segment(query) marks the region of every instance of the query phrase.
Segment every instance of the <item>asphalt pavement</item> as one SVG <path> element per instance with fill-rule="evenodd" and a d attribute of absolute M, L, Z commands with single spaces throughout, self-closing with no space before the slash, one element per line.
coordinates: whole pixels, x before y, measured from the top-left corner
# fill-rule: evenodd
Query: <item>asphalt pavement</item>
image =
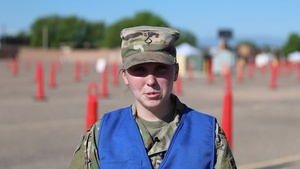
<path fill-rule="evenodd" d="M 0 60 L 0 143 L 1 147 L 0 156 L 0 168 L 11 169 L 53 168 L 58 169 L 68 168 L 73 153 L 81 135 L 85 130 L 87 109 L 88 87 L 89 83 L 96 83 L 101 94 L 101 83 L 102 75 L 96 72 L 92 63 L 89 64 L 89 72 L 85 74 L 82 68 L 79 80 L 75 81 L 75 68 L 74 63 L 64 63 L 59 66 L 56 75 L 56 86 L 52 89 L 49 84 L 50 78 L 50 62 L 43 62 L 44 67 L 44 99 L 37 99 L 36 68 L 35 61 L 30 61 L 28 65 L 24 60 L 20 60 L 18 73 L 14 75 L 11 64 L 5 60 Z M 234 75 L 232 79 L 232 94 L 233 98 L 232 115 L 232 148 L 238 168 L 242 169 L 259 168 L 263 169 L 276 168 L 296 169 L 300 168 L 300 149 L 298 145 L 300 138 L 300 80 L 298 80 L 298 71 L 295 66 L 289 75 L 283 68 L 279 73 L 275 89 L 270 88 L 270 71 L 263 73 L 257 69 L 251 79 L 246 72 L 243 81 L 239 81 Z M 178 95 L 182 102 L 199 111 L 215 116 L 221 125 L 224 96 L 224 80 L 220 77 L 215 77 L 213 83 L 209 83 L 205 75 L 195 73 L 192 79 L 182 77 L 182 93 Z M 125 87 L 120 78 L 117 85 L 112 84 L 112 75 L 109 68 L 108 85 L 108 97 L 101 97 L 100 93 L 97 102 L 99 119 L 104 112 L 127 106 L 133 102 L 133 98 L 129 90 Z"/>

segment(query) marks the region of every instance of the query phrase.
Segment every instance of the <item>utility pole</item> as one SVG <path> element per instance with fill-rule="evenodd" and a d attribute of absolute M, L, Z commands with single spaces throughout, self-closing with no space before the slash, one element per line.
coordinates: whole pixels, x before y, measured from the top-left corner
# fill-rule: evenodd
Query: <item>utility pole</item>
<path fill-rule="evenodd" d="M 43 49 L 47 49 L 48 47 L 48 27 L 45 25 L 44 24 L 42 31 L 42 35 Z"/>

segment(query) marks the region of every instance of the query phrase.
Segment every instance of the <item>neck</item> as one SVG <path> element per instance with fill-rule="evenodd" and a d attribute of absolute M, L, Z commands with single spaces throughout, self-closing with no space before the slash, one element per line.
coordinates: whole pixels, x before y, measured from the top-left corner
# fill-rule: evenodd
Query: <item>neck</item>
<path fill-rule="evenodd" d="M 170 99 L 168 102 L 159 107 L 151 108 L 144 107 L 144 106 L 137 102 L 136 103 L 136 107 L 137 115 L 145 120 L 150 121 L 156 121 L 160 120 L 164 117 L 166 116 L 172 111 L 173 107 L 173 104 Z"/>

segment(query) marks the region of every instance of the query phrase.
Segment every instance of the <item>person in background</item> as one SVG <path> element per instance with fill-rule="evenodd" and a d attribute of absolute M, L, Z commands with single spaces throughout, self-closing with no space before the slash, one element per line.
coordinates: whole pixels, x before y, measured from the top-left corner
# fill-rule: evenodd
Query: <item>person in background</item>
<path fill-rule="evenodd" d="M 224 76 L 225 72 L 229 70 L 232 72 L 234 72 L 234 70 L 236 62 L 236 56 L 234 52 L 229 49 L 227 43 L 225 39 L 220 39 L 218 48 L 212 55 L 212 63 L 213 73 L 216 75 Z"/>
<path fill-rule="evenodd" d="M 179 68 L 176 58 L 176 52 L 175 43 L 179 36 L 179 32 L 175 29 L 164 27 L 142 26 L 126 28 L 121 31 L 122 44 L 121 47 L 122 64 L 121 73 L 124 83 L 131 91 L 134 97 L 133 104 L 104 114 L 100 120 L 90 127 L 83 137 L 75 151 L 69 169 L 94 169 L 98 168 L 105 169 L 131 169 L 135 168 L 152 169 L 162 168 L 171 169 L 209 169 L 207 168 L 227 169 L 236 168 L 235 161 L 223 131 L 219 125 L 215 117 L 197 111 L 189 107 L 180 101 L 178 97 L 172 93 L 173 87 L 173 83 L 177 80 Z"/>

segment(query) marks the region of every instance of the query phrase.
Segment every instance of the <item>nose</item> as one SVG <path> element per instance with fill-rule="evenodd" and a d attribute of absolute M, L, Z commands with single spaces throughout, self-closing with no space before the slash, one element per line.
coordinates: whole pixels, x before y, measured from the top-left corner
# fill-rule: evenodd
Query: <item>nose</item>
<path fill-rule="evenodd" d="M 148 86 L 153 86 L 157 84 L 157 82 L 156 78 L 153 74 L 149 74 L 146 78 L 147 78 L 146 82 Z"/>

